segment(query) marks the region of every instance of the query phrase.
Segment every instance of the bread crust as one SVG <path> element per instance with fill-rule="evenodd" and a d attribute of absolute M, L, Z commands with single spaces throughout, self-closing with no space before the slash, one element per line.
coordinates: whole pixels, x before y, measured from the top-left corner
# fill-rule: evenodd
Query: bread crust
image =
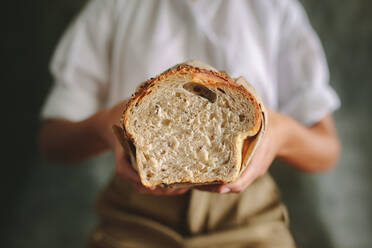
<path fill-rule="evenodd" d="M 152 89 L 159 83 L 171 76 L 191 75 L 192 81 L 205 86 L 217 87 L 224 86 L 241 92 L 249 98 L 254 105 L 255 111 L 254 122 L 253 126 L 246 131 L 256 134 L 260 131 L 262 119 L 262 108 L 260 102 L 257 101 L 255 92 L 251 92 L 244 85 L 238 84 L 224 72 L 220 72 L 209 69 L 205 69 L 189 65 L 190 64 L 178 64 L 155 77 L 151 78 L 139 85 L 134 94 L 130 98 L 125 107 L 123 113 L 121 120 L 121 125 L 123 132 L 124 138 L 130 140 L 136 148 L 136 144 L 133 136 L 126 127 L 128 116 L 131 110 L 142 98 L 151 93 Z M 230 183 L 231 181 L 199 181 L 181 180 L 181 182 L 175 183 L 169 185 L 161 184 L 161 181 L 157 185 L 172 187 L 192 185 L 214 184 L 223 183 Z M 233 147 L 239 152 L 243 152 L 247 153 L 247 150 L 253 150 L 244 148 L 248 145 L 245 141 L 246 137 L 239 139 L 239 147 Z M 247 157 L 243 153 L 241 160 L 235 162 L 239 163 L 240 171 L 232 181 L 235 180 L 241 173 L 244 161 Z M 156 185 L 144 185 L 150 187 Z M 133 154 L 131 155 L 135 157 L 137 155 Z M 137 172 L 141 174 L 141 170 Z"/>

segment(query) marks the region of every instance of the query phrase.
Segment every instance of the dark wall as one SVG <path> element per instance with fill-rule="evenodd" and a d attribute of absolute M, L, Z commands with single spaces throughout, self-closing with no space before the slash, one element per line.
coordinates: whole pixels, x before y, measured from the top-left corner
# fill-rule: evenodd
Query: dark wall
<path fill-rule="evenodd" d="M 21 2 L 7 1 L 4 8 L 5 30 L 2 37 L 3 59 L 4 110 L 2 119 L 4 143 L 1 197 L 1 233 L 8 244 L 3 247 L 81 247 L 94 222 L 94 216 L 91 207 L 97 193 L 109 176 L 112 166 L 108 171 L 101 161 L 113 158 L 109 154 L 83 164 L 69 166 L 52 164 L 41 159 L 37 151 L 36 141 L 39 109 L 52 82 L 48 71 L 48 62 L 55 46 L 63 31 L 85 1 L 56 1 L 37 0 Z M 341 1 L 337 0 L 302 0 L 312 22 L 324 45 L 331 71 L 331 83 L 341 97 L 343 106 L 334 116 L 343 144 L 343 153 L 337 168 L 324 174 L 310 175 L 297 172 L 285 165 L 275 164 L 271 169 L 283 192 L 283 197 L 290 210 L 292 231 L 301 247 L 370 247 L 372 228 L 372 198 L 369 190 L 372 186 L 371 145 L 372 132 L 370 128 L 372 99 L 370 95 L 372 88 L 372 2 L 368 0 Z"/>
<path fill-rule="evenodd" d="M 1 235 L 4 235 L 4 240 L 8 240 L 9 236 L 7 232 L 3 231 L 8 229 L 17 217 L 16 207 L 23 195 L 26 188 L 33 187 L 29 183 L 30 178 L 41 165 L 36 143 L 37 131 L 39 126 L 38 113 L 51 84 L 51 80 L 48 71 L 48 63 L 55 45 L 66 26 L 83 5 L 83 1 L 53 1 L 39 0 L 37 1 L 6 1 L 1 15 L 6 28 L 2 30 L 2 65 L 3 84 L 6 88 L 2 90 L 3 111 L 2 115 L 3 145 L 2 153 L 3 161 L 3 170 L 0 190 L 1 198 Z"/>

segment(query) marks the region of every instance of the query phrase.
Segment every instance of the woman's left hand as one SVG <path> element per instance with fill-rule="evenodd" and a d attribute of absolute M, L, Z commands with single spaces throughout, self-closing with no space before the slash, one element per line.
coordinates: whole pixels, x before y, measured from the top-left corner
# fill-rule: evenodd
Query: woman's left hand
<path fill-rule="evenodd" d="M 245 169 L 238 179 L 233 182 L 228 184 L 216 185 L 209 185 L 197 187 L 199 190 L 221 193 L 226 193 L 230 192 L 235 193 L 239 193 L 243 191 L 255 180 L 259 177 L 266 173 L 273 161 L 276 157 L 284 141 L 286 134 L 282 131 L 285 126 L 286 117 L 272 110 L 267 108 L 268 118 L 268 126 L 265 134 L 259 146 L 256 150 L 249 164 Z"/>

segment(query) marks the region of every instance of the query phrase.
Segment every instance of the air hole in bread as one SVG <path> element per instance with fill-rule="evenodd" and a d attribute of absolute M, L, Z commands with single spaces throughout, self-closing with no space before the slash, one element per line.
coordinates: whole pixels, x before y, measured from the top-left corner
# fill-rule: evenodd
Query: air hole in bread
<path fill-rule="evenodd" d="M 148 172 L 146 175 L 147 179 L 150 179 L 154 174 L 152 172 Z"/>
<path fill-rule="evenodd" d="M 153 113 L 158 114 L 159 114 L 159 111 L 160 107 L 157 103 L 155 106 L 155 112 Z"/>
<path fill-rule="evenodd" d="M 220 88 L 217 88 L 219 91 L 225 94 L 226 94 L 225 91 Z"/>
<path fill-rule="evenodd" d="M 211 90 L 207 87 L 203 85 L 197 83 L 191 82 L 189 82 L 185 84 L 184 83 L 183 88 L 190 92 L 195 94 L 206 99 L 210 102 L 213 103 L 215 102 L 217 97 L 216 93 Z"/>
<path fill-rule="evenodd" d="M 149 156 L 146 154 L 144 154 L 144 156 L 147 161 L 150 160 Z"/>
<path fill-rule="evenodd" d="M 245 120 L 245 115 L 241 115 L 243 114 L 239 115 L 239 119 L 241 123 L 242 122 Z"/>

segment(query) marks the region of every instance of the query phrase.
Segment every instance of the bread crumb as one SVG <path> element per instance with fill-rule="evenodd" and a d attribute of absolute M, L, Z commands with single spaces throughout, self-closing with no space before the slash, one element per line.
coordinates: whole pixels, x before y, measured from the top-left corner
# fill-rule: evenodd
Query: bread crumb
<path fill-rule="evenodd" d="M 176 149 L 179 147 L 179 142 L 175 136 L 172 136 L 169 142 L 171 148 Z"/>
<path fill-rule="evenodd" d="M 205 162 L 208 161 L 209 154 L 208 151 L 204 150 L 206 149 L 201 149 L 199 152 L 199 158 L 203 161 Z"/>

